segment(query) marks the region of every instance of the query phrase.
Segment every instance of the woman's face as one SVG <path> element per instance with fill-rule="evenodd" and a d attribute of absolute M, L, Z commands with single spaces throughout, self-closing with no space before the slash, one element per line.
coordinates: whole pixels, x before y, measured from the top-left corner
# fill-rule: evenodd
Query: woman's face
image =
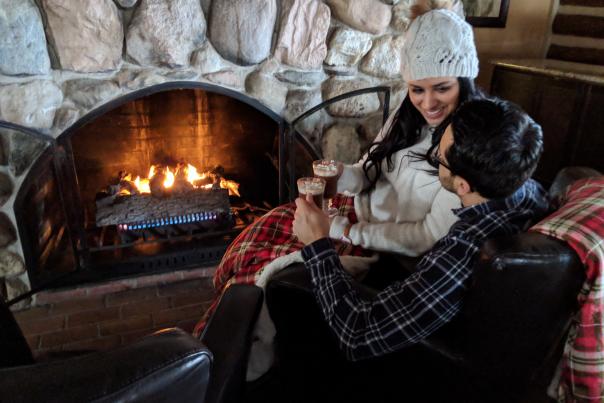
<path fill-rule="evenodd" d="M 437 77 L 411 81 L 408 82 L 409 96 L 412 103 L 425 119 L 430 126 L 436 126 L 439 124 L 455 110 L 459 102 L 460 85 L 456 77 Z"/>

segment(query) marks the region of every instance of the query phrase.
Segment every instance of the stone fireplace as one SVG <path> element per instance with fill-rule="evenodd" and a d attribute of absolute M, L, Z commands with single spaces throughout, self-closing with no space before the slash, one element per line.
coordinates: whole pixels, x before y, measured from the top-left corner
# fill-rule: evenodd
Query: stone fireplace
<path fill-rule="evenodd" d="M 376 93 L 364 93 L 329 106 L 290 128 L 289 123 L 303 112 L 324 101 L 350 91 L 377 86 L 390 86 L 392 109 L 398 105 L 405 90 L 400 79 L 400 51 L 409 13 L 409 2 L 394 0 L 364 0 L 352 2 L 337 0 L 102 0 L 89 4 L 71 0 L 0 0 L 0 36 L 12 40 L 0 43 L 0 269 L 3 297 L 9 301 L 34 289 L 34 293 L 13 307 L 28 308 L 20 313 L 32 346 L 43 349 L 99 336 L 102 323 L 113 323 L 105 333 L 115 335 L 120 322 L 135 316 L 137 325 L 128 335 L 171 323 L 169 311 L 191 304 L 190 319 L 198 316 L 211 290 L 212 263 L 198 264 L 140 278 L 127 277 L 116 283 L 106 283 L 107 278 L 96 278 L 94 285 L 37 292 L 36 287 L 74 270 L 93 267 L 95 260 L 90 245 L 90 206 L 107 176 L 122 169 L 135 170 L 157 158 L 189 159 L 201 166 L 219 165 L 246 189 L 252 205 L 272 205 L 290 197 L 286 182 L 278 177 L 286 169 L 287 159 L 279 148 L 279 140 L 295 141 L 296 166 L 288 168 L 290 176 L 300 172 L 297 164 L 305 164 L 304 150 L 312 149 L 317 154 L 347 162 L 355 161 L 376 135 L 383 119 L 384 97 Z M 261 183 L 248 182 L 250 169 L 243 163 L 237 168 L 232 161 L 244 161 L 253 154 L 254 164 L 266 164 Z M 148 111 L 156 112 L 151 121 L 167 136 L 161 141 L 150 128 L 143 148 L 138 144 L 149 126 Z M 95 326 L 80 321 L 77 305 L 85 312 L 97 311 Z M 173 283 L 176 290 L 194 290 L 197 296 L 172 295 L 165 290 Z M 161 320 L 136 310 L 144 305 L 155 307 Z M 211 141 L 202 129 L 210 121 L 214 122 Z M 41 277 L 33 281 L 27 271 L 38 270 Z M 161 120 L 170 115 L 177 116 L 170 125 Z M 134 127 L 138 130 L 114 131 L 110 128 Z M 152 296 L 163 301 L 151 303 L 145 299 Z M 134 305 L 124 309 L 116 300 Z M 82 303 L 65 303 L 74 298 Z M 193 287 L 179 284 L 193 281 Z M 206 297 L 198 297 L 204 288 Z"/>

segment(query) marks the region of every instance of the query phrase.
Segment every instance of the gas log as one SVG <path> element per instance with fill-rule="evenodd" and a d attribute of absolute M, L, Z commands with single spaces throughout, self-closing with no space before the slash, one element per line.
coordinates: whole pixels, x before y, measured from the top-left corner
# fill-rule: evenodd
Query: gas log
<path fill-rule="evenodd" d="M 164 197 L 158 197 L 148 194 L 138 194 L 126 196 L 109 196 L 96 201 L 96 223 L 98 227 L 102 226 L 135 223 L 148 222 L 168 219 L 175 217 L 191 216 L 196 214 L 211 213 L 216 217 L 221 216 L 228 216 L 230 212 L 230 203 L 227 189 L 196 189 L 183 193 L 179 193 Z"/>

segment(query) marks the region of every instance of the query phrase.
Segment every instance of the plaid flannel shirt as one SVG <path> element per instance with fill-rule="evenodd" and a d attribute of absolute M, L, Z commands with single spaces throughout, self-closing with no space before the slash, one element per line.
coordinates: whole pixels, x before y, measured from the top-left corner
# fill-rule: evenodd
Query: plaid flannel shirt
<path fill-rule="evenodd" d="M 577 299 L 580 308 L 570 328 L 562 359 L 562 371 L 558 391 L 558 400 L 562 402 L 600 402 L 604 400 L 604 278 L 604 176 L 576 181 L 568 190 L 563 205 L 554 213 L 536 225 L 531 230 L 549 235 L 567 242 L 575 251 L 585 266 L 586 278 Z"/>
<path fill-rule="evenodd" d="M 473 263 L 483 243 L 488 238 L 513 234 L 526 229 L 530 223 L 545 213 L 548 205 L 543 188 L 530 179 L 510 197 L 503 199 L 496 199 L 474 206 L 453 210 L 460 219 L 450 230 L 419 262 L 414 273 L 403 281 L 393 283 L 371 300 L 364 300 L 352 286 L 352 279 L 343 269 L 330 240 L 324 238 L 306 246 L 302 251 L 306 267 L 310 270 L 314 292 L 325 319 L 339 340 L 340 347 L 351 361 L 380 355 L 400 349 L 424 339 L 450 320 L 459 312 L 472 270 Z"/>

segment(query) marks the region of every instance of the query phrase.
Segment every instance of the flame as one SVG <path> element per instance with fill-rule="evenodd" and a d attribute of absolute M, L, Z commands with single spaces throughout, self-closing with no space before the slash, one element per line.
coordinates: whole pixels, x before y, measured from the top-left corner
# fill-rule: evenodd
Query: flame
<path fill-rule="evenodd" d="M 174 173 L 170 170 L 170 167 L 167 167 L 165 171 L 165 179 L 163 183 L 163 185 L 165 188 L 169 188 L 173 186 L 175 179 Z"/>
<path fill-rule="evenodd" d="M 148 172 L 147 178 L 142 178 L 138 175 L 133 181 L 130 173 L 123 176 L 122 181 L 128 182 L 140 192 L 138 193 L 147 194 L 151 193 L 150 181 L 154 176 L 159 174 L 163 175 L 164 179 L 162 184 L 164 188 L 169 188 L 173 187 L 177 178 L 185 179 L 188 182 L 195 188 L 211 189 L 214 185 L 215 175 L 208 172 L 199 173 L 196 167 L 190 164 L 184 166 L 180 165 L 176 167 L 163 167 L 156 165 L 151 165 Z M 228 190 L 230 195 L 240 196 L 238 183 L 221 177 L 219 182 L 220 187 Z M 130 195 L 131 193 L 126 187 L 122 187 L 119 192 L 120 195 Z M 199 184 L 200 181 L 204 181 L 207 183 Z"/>
<path fill-rule="evenodd" d="M 142 179 L 138 176 L 137 176 L 134 182 L 134 183 L 136 187 L 139 191 L 141 193 L 151 193 L 149 182 L 149 179 L 146 178 Z"/>
<path fill-rule="evenodd" d="M 220 187 L 229 190 L 229 195 L 233 195 L 240 196 L 240 194 L 238 190 L 239 189 L 239 185 L 238 183 L 234 181 L 221 178 L 220 183 Z"/>

